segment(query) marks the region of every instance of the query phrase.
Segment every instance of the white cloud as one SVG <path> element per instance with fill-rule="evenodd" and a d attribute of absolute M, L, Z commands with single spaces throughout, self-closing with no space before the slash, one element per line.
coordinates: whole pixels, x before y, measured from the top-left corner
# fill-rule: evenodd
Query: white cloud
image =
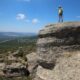
<path fill-rule="evenodd" d="M 32 20 L 33 25 L 34 24 L 36 24 L 40 21 L 36 18 Z"/>
<path fill-rule="evenodd" d="M 19 13 L 18 15 L 17 13 L 16 19 L 19 20 L 25 20 L 26 18 L 25 14 Z"/>
<path fill-rule="evenodd" d="M 76 18 L 80 18 L 80 16 L 76 16 Z"/>
<path fill-rule="evenodd" d="M 27 23 L 30 23 L 35 24 L 39 23 L 39 20 L 36 18 L 35 18 L 31 20 L 27 19 L 25 14 L 19 13 L 18 13 L 16 17 L 17 20 L 23 21 Z"/>

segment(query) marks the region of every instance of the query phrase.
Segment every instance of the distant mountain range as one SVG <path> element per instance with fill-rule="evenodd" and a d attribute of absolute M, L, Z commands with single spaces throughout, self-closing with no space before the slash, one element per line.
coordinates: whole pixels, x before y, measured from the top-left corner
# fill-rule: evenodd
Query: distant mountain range
<path fill-rule="evenodd" d="M 36 33 L 30 33 L 18 32 L 0 32 L 0 38 L 4 38 L 11 37 L 19 37 L 32 36 L 36 36 L 38 34 Z"/>

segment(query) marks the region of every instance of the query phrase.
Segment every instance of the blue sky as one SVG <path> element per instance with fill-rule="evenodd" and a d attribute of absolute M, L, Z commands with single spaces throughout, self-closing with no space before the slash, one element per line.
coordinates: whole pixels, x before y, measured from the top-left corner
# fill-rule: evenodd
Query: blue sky
<path fill-rule="evenodd" d="M 58 6 L 61 5 L 62 5 L 62 6 L 64 10 L 64 19 L 65 23 L 67 21 L 79 21 L 80 19 L 80 0 L 0 0 L 0 31 L 13 32 L 38 32 L 40 29 L 44 27 L 44 25 L 51 23 L 54 23 L 58 22 Z"/>

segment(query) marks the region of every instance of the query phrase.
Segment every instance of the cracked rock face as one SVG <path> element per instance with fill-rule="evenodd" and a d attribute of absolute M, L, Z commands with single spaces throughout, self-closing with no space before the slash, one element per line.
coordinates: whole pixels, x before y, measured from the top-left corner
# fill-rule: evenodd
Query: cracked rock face
<path fill-rule="evenodd" d="M 33 80 L 79 80 L 80 78 L 80 51 L 76 53 L 75 51 L 73 55 L 73 52 L 71 56 L 64 56 L 67 54 L 65 53 L 63 57 L 59 58 L 54 68 L 55 69 L 49 70 L 51 69 L 46 69 L 41 66 L 38 66 L 36 74 L 36 78 Z M 68 55 L 69 55 L 72 53 L 70 52 Z"/>
<path fill-rule="evenodd" d="M 80 76 L 80 58 L 79 60 L 80 56 L 80 22 L 66 22 L 64 23 L 52 24 L 46 25 L 44 29 L 40 30 L 37 43 L 37 49 L 38 61 L 38 65 L 40 66 L 38 66 L 35 78 L 32 80 L 78 80 L 80 79 L 79 74 Z"/>
<path fill-rule="evenodd" d="M 41 30 L 40 30 L 39 34 L 39 38 L 37 42 L 37 52 L 39 56 L 39 61 L 45 62 L 49 64 L 49 63 L 52 64 L 50 63 L 55 63 L 56 59 L 60 56 L 62 55 L 63 51 L 67 51 L 77 49 L 79 49 L 80 41 L 80 22 L 67 22 L 65 23 L 52 24 L 45 26 L 45 28 Z"/>
<path fill-rule="evenodd" d="M 35 74 L 38 64 L 37 61 L 38 57 L 36 53 L 34 52 L 31 53 L 27 55 L 26 55 L 28 62 L 28 69 L 32 78 L 36 75 Z"/>

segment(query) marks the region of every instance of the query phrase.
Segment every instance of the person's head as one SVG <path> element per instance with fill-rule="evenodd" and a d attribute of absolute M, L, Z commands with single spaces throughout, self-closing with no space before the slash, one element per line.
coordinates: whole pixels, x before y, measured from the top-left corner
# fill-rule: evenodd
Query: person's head
<path fill-rule="evenodd" d="M 62 8 L 60 5 L 58 8 Z"/>

